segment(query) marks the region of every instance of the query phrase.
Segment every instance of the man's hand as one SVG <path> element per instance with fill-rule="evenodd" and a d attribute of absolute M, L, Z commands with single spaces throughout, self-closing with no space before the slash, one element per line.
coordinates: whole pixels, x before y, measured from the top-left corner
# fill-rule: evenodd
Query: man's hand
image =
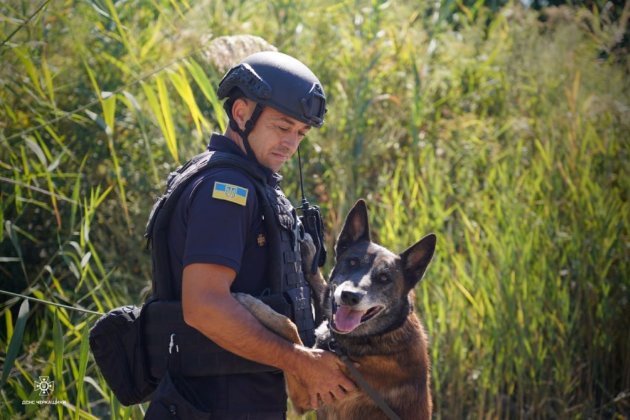
<path fill-rule="evenodd" d="M 327 351 L 296 346 L 297 353 L 295 358 L 289 358 L 284 370 L 286 374 L 291 376 L 305 392 L 308 400 L 308 408 L 317 409 L 323 404 L 330 404 L 336 400 L 343 399 L 356 389 L 356 385 L 342 372 L 343 362 L 334 354 Z"/>

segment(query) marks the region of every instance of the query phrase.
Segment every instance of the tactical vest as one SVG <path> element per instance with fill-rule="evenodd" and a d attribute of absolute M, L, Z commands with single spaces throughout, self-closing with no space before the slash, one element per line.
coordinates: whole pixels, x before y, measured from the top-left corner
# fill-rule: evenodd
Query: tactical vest
<path fill-rule="evenodd" d="M 169 175 L 165 192 L 154 205 L 147 224 L 145 235 L 152 250 L 153 276 L 153 297 L 147 302 L 144 340 L 152 377 L 159 378 L 165 372 L 168 355 L 168 344 L 171 334 L 176 334 L 182 362 L 180 367 L 184 376 L 203 376 L 273 371 L 278 369 L 242 358 L 221 348 L 195 329 L 184 323 L 181 308 L 181 291 L 174 289 L 167 238 L 169 222 L 179 198 L 188 183 L 198 175 L 213 169 L 222 167 L 235 168 L 246 173 L 253 182 L 266 228 L 269 247 L 269 260 L 267 272 L 271 293 L 258 297 L 278 312 L 290 318 L 296 324 L 304 345 L 311 346 L 314 342 L 314 322 L 312 313 L 310 288 L 303 275 L 299 242 L 303 236 L 302 225 L 292 205 L 279 189 L 271 187 L 266 181 L 266 175 L 256 164 L 232 154 L 213 151 L 206 151 L 192 159 Z"/>

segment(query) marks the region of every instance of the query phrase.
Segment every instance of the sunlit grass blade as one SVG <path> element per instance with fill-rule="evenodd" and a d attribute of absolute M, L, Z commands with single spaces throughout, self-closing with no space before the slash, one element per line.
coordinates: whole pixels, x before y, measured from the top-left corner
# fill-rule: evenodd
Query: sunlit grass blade
<path fill-rule="evenodd" d="M 183 67 L 179 67 L 177 72 L 169 72 L 168 75 L 173 85 L 187 106 L 193 118 L 199 136 L 201 136 L 202 132 L 201 124 L 205 128 L 209 128 L 209 125 L 201 113 L 194 97 L 193 92 L 187 78 Z"/>
<path fill-rule="evenodd" d="M 78 407 L 87 407 L 88 399 L 88 395 L 84 387 L 84 381 L 87 369 L 89 350 L 89 335 L 86 327 L 84 327 L 81 337 L 81 342 L 79 352 L 79 371 L 76 380 L 76 392 L 79 397 L 79 400 L 77 404 Z M 79 419 L 78 412 L 76 418 Z"/>
<path fill-rule="evenodd" d="M 27 299 L 24 299 L 19 309 L 17 320 L 10 339 L 5 359 L 3 364 L 2 377 L 0 380 L 0 388 L 3 388 L 21 348 L 26 324 L 29 314 L 29 304 Z"/>
<path fill-rule="evenodd" d="M 53 80 L 47 60 L 45 53 L 41 58 L 41 64 L 42 72 L 46 90 L 48 97 L 49 102 L 55 107 L 55 97 Z"/>
<path fill-rule="evenodd" d="M 221 132 L 224 132 L 226 128 L 226 122 L 224 117 L 224 113 L 221 101 L 219 100 L 213 85 L 199 64 L 192 59 L 186 61 L 186 66 L 199 88 L 214 110 L 215 118 L 219 126 Z"/>
<path fill-rule="evenodd" d="M 170 98 L 162 75 L 157 75 L 155 79 L 157 87 L 158 95 L 163 122 L 165 129 L 166 139 L 168 148 L 176 162 L 179 162 L 175 125 L 171 111 Z"/>
<path fill-rule="evenodd" d="M 57 309 L 50 311 L 53 315 L 53 331 L 52 338 L 53 336 L 54 361 L 53 366 L 54 378 L 56 386 L 56 395 L 63 399 L 66 395 L 63 366 L 64 366 L 64 334 L 60 319 L 61 311 Z"/>
<path fill-rule="evenodd" d="M 135 51 L 132 45 L 129 37 L 127 33 L 126 28 L 120 20 L 119 14 L 116 9 L 116 6 L 112 0 L 105 0 L 105 4 L 110 16 L 116 24 L 116 29 L 118 32 L 121 41 L 128 53 L 130 58 L 136 61 Z"/>
<path fill-rule="evenodd" d="M 46 96 L 41 86 L 39 76 L 36 66 L 29 55 L 27 49 L 23 47 L 19 47 L 14 49 L 14 53 L 17 55 L 27 74 L 32 84 L 35 88 L 38 95 L 42 98 Z"/>
<path fill-rule="evenodd" d="M 170 119 L 170 105 L 162 103 L 161 100 L 169 101 L 166 97 L 166 89 L 163 82 L 159 76 L 157 76 L 158 95 L 160 95 L 160 101 L 153 90 L 146 82 L 142 86 L 152 112 L 157 121 L 165 140 L 168 149 L 175 161 L 178 161 L 177 145 L 175 137 L 175 133 L 172 119 Z M 165 115 L 165 110 L 169 113 Z"/>
<path fill-rule="evenodd" d="M 149 52 L 153 49 L 162 37 L 162 33 L 163 25 L 162 15 L 159 15 L 153 26 L 147 29 L 151 32 L 150 33 L 147 40 L 145 41 L 140 49 L 139 55 L 140 59 L 145 58 Z"/>

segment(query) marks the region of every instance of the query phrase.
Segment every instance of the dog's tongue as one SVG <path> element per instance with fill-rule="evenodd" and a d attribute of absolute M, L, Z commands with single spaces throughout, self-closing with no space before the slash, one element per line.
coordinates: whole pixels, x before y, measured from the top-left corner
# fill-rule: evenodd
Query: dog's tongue
<path fill-rule="evenodd" d="M 356 328 L 360 324 L 361 318 L 365 312 L 363 311 L 356 311 L 347 306 L 339 306 L 334 316 L 334 321 L 336 329 L 341 332 L 350 332 Z"/>

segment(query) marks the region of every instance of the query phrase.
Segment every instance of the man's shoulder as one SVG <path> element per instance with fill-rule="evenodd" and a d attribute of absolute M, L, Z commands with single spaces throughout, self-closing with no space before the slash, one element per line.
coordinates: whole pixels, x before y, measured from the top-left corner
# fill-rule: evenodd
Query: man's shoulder
<path fill-rule="evenodd" d="M 232 184 L 253 190 L 255 187 L 256 180 L 246 170 L 234 167 L 210 167 L 196 175 L 193 184 L 201 185 L 204 184 L 212 184 L 216 182 L 228 183 Z"/>
<path fill-rule="evenodd" d="M 255 181 L 247 172 L 238 168 L 226 167 L 216 167 L 202 171 L 194 177 L 188 188 L 189 192 L 188 196 L 192 201 L 196 198 L 201 198 L 203 202 L 209 202 L 208 205 L 215 201 L 231 203 L 244 207 L 248 207 L 257 204 L 257 199 Z"/>

